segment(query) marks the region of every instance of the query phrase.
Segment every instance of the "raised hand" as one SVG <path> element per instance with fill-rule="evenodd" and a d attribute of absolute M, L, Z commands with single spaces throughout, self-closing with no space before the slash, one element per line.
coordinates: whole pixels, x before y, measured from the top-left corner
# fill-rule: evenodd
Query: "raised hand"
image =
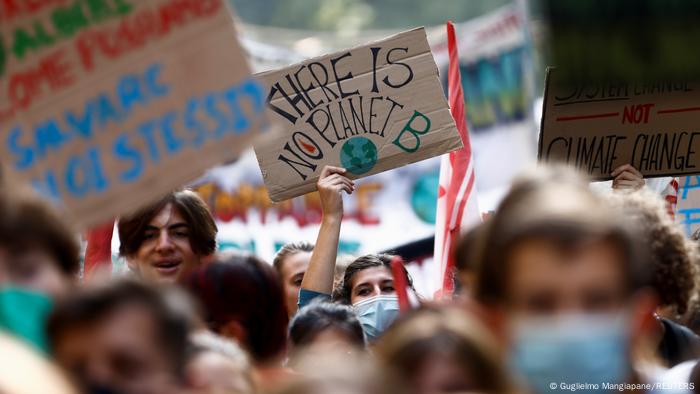
<path fill-rule="evenodd" d="M 348 194 L 352 193 L 355 187 L 353 181 L 345 177 L 346 170 L 342 168 L 330 166 L 325 166 L 322 170 L 317 184 L 317 188 L 320 196 L 324 218 L 334 218 L 338 219 L 342 218 L 343 212 L 343 207 L 342 192 L 344 191 Z"/>
<path fill-rule="evenodd" d="M 625 164 L 615 169 L 611 174 L 613 178 L 613 189 L 620 190 L 638 190 L 645 186 L 646 184 L 642 174 L 635 168 L 629 164 Z"/>

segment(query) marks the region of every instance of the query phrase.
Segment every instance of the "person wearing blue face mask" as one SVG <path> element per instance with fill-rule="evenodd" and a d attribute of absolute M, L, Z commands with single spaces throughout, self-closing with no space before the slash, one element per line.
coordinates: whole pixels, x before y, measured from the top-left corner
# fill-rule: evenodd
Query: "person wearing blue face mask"
<path fill-rule="evenodd" d="M 317 184 L 323 212 L 323 217 L 318 237 L 313 250 L 308 267 L 301 284 L 298 304 L 300 308 L 309 304 L 313 299 L 320 298 L 335 301 L 352 306 L 370 343 L 376 340 L 382 333 L 398 316 L 399 308 L 390 264 L 392 256 L 386 255 L 366 255 L 358 258 L 348 265 L 339 288 L 333 289 L 334 276 L 343 210 L 342 192 L 350 194 L 354 191 L 354 182 L 345 176 L 346 169 L 327 166 L 322 171 Z M 406 272 L 409 288 L 414 289 L 410 277 Z"/>
<path fill-rule="evenodd" d="M 649 286 L 648 255 L 643 244 L 625 219 L 591 192 L 585 180 L 564 170 L 542 170 L 543 174 L 517 181 L 487 225 L 480 251 L 474 295 L 488 310 L 496 332 L 503 341 L 511 367 L 531 393 L 571 391 L 582 393 L 599 393 L 625 390 L 646 382 L 635 356 L 648 343 L 654 323 L 652 313 L 656 305 L 656 296 Z"/>
<path fill-rule="evenodd" d="M 75 285 L 79 268 L 79 246 L 75 235 L 50 206 L 28 191 L 0 187 L 0 329 L 10 333 L 32 344 L 41 350 L 46 350 L 46 341 L 44 331 L 44 323 L 55 302 L 65 297 Z"/>

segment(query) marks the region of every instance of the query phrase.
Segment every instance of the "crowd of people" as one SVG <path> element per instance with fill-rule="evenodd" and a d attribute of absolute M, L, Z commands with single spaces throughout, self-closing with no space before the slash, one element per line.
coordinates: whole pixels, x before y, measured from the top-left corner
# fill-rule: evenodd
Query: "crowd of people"
<path fill-rule="evenodd" d="M 416 293 L 406 268 L 396 270 L 394 256 L 382 254 L 357 255 L 349 262 L 337 253 L 343 217 L 343 197 L 356 189 L 343 168 L 326 166 L 316 182 L 324 213 L 315 244 L 299 242 L 284 245 L 271 263 L 251 255 L 217 252 L 217 226 L 205 203 L 193 191 L 178 190 L 147 207 L 118 219 L 119 253 L 130 269 L 127 275 L 98 275 L 89 278 L 81 268 L 81 241 L 53 208 L 30 192 L 6 183 L 0 192 L 0 393 L 168 394 L 173 393 L 348 393 L 444 393 L 657 392 L 694 393 L 700 379 L 700 300 L 697 283 L 699 258 L 697 242 L 687 238 L 670 216 L 665 203 L 631 167 L 617 170 L 613 191 L 599 192 L 581 175 L 567 168 L 541 167 L 517 178 L 493 215 L 464 234 L 454 249 L 456 291 L 436 299 Z M 399 303 L 397 274 L 413 301 L 407 306 Z"/>

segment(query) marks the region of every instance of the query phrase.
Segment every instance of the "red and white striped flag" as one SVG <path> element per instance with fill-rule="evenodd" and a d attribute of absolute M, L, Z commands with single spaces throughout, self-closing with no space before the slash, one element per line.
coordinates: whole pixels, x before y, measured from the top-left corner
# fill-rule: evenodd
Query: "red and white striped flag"
<path fill-rule="evenodd" d="M 437 209 L 434 259 L 439 269 L 439 274 L 437 286 L 439 290 L 438 297 L 448 297 L 454 291 L 451 272 L 454 266 L 451 250 L 462 230 L 479 223 L 481 219 L 478 209 L 474 167 L 471 147 L 465 115 L 465 104 L 462 87 L 457 46 L 453 24 L 448 21 L 447 26 L 449 58 L 448 81 L 448 95 L 451 112 L 465 147 L 442 156 L 440 172 Z"/>

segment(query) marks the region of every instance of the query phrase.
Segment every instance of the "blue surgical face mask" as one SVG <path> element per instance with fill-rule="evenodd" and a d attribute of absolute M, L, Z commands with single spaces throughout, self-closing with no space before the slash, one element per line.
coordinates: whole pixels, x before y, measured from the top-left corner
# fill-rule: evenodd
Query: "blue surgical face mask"
<path fill-rule="evenodd" d="M 355 312 L 363 328 L 366 337 L 369 342 L 374 342 L 393 322 L 399 314 L 399 305 L 397 296 L 391 296 L 383 295 L 370 298 L 353 304 Z"/>
<path fill-rule="evenodd" d="M 48 348 L 45 330 L 45 326 L 47 318 L 53 306 L 52 300 L 46 295 L 33 291 L 21 288 L 20 287 L 0 287 L 0 329 L 5 331 L 32 344 L 42 351 L 46 352 Z"/>
<path fill-rule="evenodd" d="M 514 340 L 511 351 L 511 365 L 535 394 L 561 391 L 561 384 L 589 384 L 577 388 L 577 393 L 592 393 L 605 392 L 603 383 L 621 383 L 627 378 L 631 369 L 629 358 L 628 322 L 625 316 L 617 314 L 589 315 L 582 314 L 574 314 L 561 317 L 531 318 L 521 318 L 514 321 Z"/>

